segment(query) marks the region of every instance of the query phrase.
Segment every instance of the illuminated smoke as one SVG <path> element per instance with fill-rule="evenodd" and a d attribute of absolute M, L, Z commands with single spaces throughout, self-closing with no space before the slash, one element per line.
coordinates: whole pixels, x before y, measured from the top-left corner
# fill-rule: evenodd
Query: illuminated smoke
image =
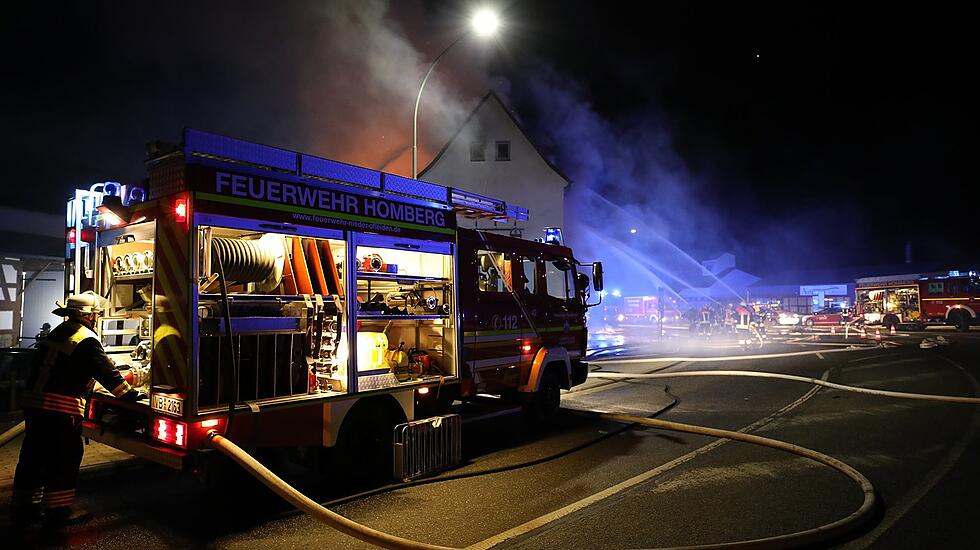
<path fill-rule="evenodd" d="M 545 68 L 538 72 L 538 77 L 513 90 L 513 99 L 532 114 L 532 131 L 572 182 L 566 197 L 567 235 L 581 258 L 616 258 L 610 251 L 610 243 L 616 243 L 615 249 L 621 255 L 624 247 L 661 280 L 678 289 L 700 284 L 700 257 L 687 254 L 716 254 L 729 248 L 732 242 L 704 196 L 710 191 L 691 174 L 673 150 L 664 122 L 653 113 L 643 112 L 618 120 L 609 120 L 598 115 L 589 103 L 585 90 L 573 80 L 553 70 Z M 609 285 L 618 285 L 625 293 L 650 294 L 657 290 L 650 285 L 648 273 L 620 261 L 614 261 L 607 269 Z M 630 228 L 639 228 L 634 235 Z"/>

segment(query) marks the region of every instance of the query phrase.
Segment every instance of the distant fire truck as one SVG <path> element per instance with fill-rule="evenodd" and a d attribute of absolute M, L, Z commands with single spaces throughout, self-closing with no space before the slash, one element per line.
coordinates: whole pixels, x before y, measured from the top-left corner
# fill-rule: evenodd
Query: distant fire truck
<path fill-rule="evenodd" d="M 626 324 L 651 324 L 660 322 L 662 316 L 664 322 L 675 321 L 681 319 L 681 314 L 670 300 L 664 299 L 662 311 L 660 301 L 657 296 L 628 296 L 622 298 L 622 310 L 619 321 Z"/>
<path fill-rule="evenodd" d="M 107 182 L 79 192 L 68 202 L 67 293 L 93 289 L 110 300 L 111 308 L 95 327 L 107 351 L 131 383 L 148 391 L 148 402 L 125 404 L 97 387 L 89 402 L 84 423 L 85 436 L 173 468 L 199 471 L 206 465 L 205 436 L 212 429 L 252 447 L 338 447 L 353 470 L 396 471 L 401 478 L 420 473 L 410 458 L 424 455 L 428 463 L 458 449 L 459 417 L 425 423 L 426 429 L 445 432 L 428 440 L 424 451 L 392 438 L 445 409 L 453 401 L 491 394 L 518 399 L 529 416 L 546 420 L 558 410 L 561 390 L 583 383 L 587 377 L 585 316 L 588 296 L 602 289 L 602 265 L 580 263 L 561 242 L 534 242 L 456 227 L 456 215 L 489 219 L 527 219 L 527 210 L 487 197 L 307 155 L 187 129 L 180 146 L 154 145 L 147 162 L 149 177 L 143 189 Z"/>
<path fill-rule="evenodd" d="M 871 324 L 880 324 L 886 327 L 921 329 L 928 325 L 946 324 L 956 326 L 958 330 L 968 330 L 970 326 L 976 324 L 980 310 L 980 279 L 975 271 L 950 271 L 943 274 L 912 274 L 892 276 L 860 278 L 856 282 L 856 316 Z"/>

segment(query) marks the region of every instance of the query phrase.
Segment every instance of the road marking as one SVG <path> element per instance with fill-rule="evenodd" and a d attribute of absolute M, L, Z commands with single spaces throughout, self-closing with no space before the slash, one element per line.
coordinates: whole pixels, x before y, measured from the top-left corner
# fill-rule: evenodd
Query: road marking
<path fill-rule="evenodd" d="M 947 455 L 910 491 L 895 505 L 886 510 L 885 518 L 872 530 L 863 537 L 842 546 L 845 549 L 864 549 L 871 545 L 895 524 L 945 476 L 952 467 L 958 461 L 980 427 L 980 408 L 974 412 L 968 433 L 961 437 Z M 947 357 L 940 355 L 940 357 L 960 370 L 969 380 L 973 387 L 974 395 L 980 395 L 980 385 L 974 377 L 960 365 Z"/>
<path fill-rule="evenodd" d="M 647 471 L 552 512 L 526 522 L 513 528 L 468 546 L 465 550 L 485 550 L 509 540 L 545 526 L 562 518 L 662 474 L 695 458 L 728 443 L 730 439 L 716 439 L 716 440 L 669 462 Z M 770 423 L 780 416 L 804 403 L 820 390 L 820 386 L 815 386 L 798 399 L 772 414 L 744 427 L 737 431 L 744 433 L 756 430 Z M 827 369 L 820 378 L 826 380 L 831 370 Z"/>
<path fill-rule="evenodd" d="M 816 353 L 816 355 L 819 359 L 824 360 L 824 356 L 820 353 Z"/>
<path fill-rule="evenodd" d="M 654 357 L 623 359 L 605 359 L 592 362 L 598 365 L 655 362 L 714 362 L 747 360 L 802 356 L 824 353 L 863 351 L 881 349 L 877 346 L 869 345 L 850 346 L 837 349 L 818 351 L 808 351 L 777 353 L 772 354 L 740 355 L 705 357 Z"/>

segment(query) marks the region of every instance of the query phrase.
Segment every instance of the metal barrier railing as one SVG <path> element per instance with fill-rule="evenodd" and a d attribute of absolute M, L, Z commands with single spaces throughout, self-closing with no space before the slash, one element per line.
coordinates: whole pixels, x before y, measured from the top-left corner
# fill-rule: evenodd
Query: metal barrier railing
<path fill-rule="evenodd" d="M 419 420 L 397 425 L 394 429 L 394 478 L 407 481 L 451 467 L 461 462 L 461 417 L 457 414 L 450 414 Z"/>

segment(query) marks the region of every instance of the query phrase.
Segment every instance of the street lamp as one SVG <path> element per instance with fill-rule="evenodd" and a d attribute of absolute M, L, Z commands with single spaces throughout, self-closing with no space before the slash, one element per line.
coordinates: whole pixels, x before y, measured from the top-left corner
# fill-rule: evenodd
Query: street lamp
<path fill-rule="evenodd" d="M 412 170 L 412 178 L 417 180 L 418 172 L 417 154 L 418 132 L 418 113 L 421 96 L 428 78 L 441 58 L 454 46 L 461 41 L 471 32 L 481 37 L 489 37 L 496 33 L 499 26 L 499 20 L 493 11 L 486 9 L 481 9 L 475 13 L 471 21 L 471 28 L 446 47 L 434 60 L 428 68 L 421 83 L 416 99 L 413 120 Z"/>

